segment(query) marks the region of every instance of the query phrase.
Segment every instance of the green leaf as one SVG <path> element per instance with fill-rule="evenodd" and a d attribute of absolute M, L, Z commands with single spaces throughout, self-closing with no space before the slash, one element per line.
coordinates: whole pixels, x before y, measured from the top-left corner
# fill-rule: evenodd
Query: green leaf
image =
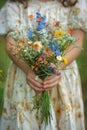
<path fill-rule="evenodd" d="M 0 10 L 2 8 L 7 1 L 8 0 L 0 0 Z"/>

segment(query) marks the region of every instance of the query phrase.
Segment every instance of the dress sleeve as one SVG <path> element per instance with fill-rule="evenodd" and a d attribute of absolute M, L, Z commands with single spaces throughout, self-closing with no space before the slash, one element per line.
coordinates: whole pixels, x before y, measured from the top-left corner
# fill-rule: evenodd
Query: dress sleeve
<path fill-rule="evenodd" d="M 16 2 L 12 3 L 14 2 L 9 2 L 7 6 L 7 30 L 9 30 L 7 31 L 14 30 L 18 27 L 19 27 L 20 22 L 21 24 L 20 15 L 19 4 Z"/>
<path fill-rule="evenodd" d="M 78 0 L 78 4 L 77 2 L 76 6 L 72 7 L 71 11 L 70 12 L 69 22 L 69 26 L 73 29 L 81 29 L 86 32 L 87 32 L 87 0 Z"/>
<path fill-rule="evenodd" d="M 15 3 L 11 2 L 8 1 L 4 7 L 0 10 L 0 34 L 5 34 L 9 31 L 11 30 L 15 30 L 17 26 L 18 27 L 20 23 L 20 21 L 19 10 L 18 5 L 15 1 Z"/>
<path fill-rule="evenodd" d="M 6 16 L 7 4 L 1 9 L 0 10 L 0 35 L 6 34 L 7 30 L 7 23 Z"/>

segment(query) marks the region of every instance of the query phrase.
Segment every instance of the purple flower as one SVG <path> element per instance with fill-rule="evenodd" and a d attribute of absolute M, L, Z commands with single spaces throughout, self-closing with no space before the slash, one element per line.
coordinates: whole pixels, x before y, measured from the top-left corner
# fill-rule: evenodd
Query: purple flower
<path fill-rule="evenodd" d="M 56 73 L 56 71 L 54 67 L 48 67 L 48 69 L 50 69 L 52 73 Z"/>
<path fill-rule="evenodd" d="M 61 74 L 62 73 L 58 71 L 56 74 L 56 75 L 60 76 Z"/>
<path fill-rule="evenodd" d="M 44 60 L 45 58 L 42 54 L 41 58 Z"/>
<path fill-rule="evenodd" d="M 51 70 L 54 74 L 56 71 L 54 67 L 51 67 Z"/>

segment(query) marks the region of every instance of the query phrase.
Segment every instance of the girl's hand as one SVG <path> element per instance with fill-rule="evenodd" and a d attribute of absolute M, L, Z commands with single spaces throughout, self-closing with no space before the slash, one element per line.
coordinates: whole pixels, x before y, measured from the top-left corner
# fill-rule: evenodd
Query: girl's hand
<path fill-rule="evenodd" d="M 38 92 L 40 92 L 44 91 L 43 84 L 43 82 L 39 77 L 36 81 L 35 77 L 35 73 L 33 71 L 29 71 L 26 75 L 26 80 L 28 85 L 33 89 Z"/>
<path fill-rule="evenodd" d="M 45 90 L 50 90 L 57 85 L 59 84 L 57 83 L 59 83 L 61 79 L 61 75 L 56 76 L 58 75 L 53 75 L 48 77 L 47 77 L 43 84 L 44 91 Z"/>

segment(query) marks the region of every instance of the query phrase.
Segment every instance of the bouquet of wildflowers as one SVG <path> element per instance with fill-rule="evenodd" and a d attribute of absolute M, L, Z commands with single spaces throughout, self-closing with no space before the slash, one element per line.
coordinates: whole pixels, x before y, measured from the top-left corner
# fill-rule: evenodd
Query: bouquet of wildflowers
<path fill-rule="evenodd" d="M 53 24 L 47 24 L 46 21 L 46 16 L 42 16 L 39 12 L 36 12 L 35 16 L 32 14 L 29 15 L 30 22 L 30 26 L 27 30 L 27 38 L 22 39 L 24 44 L 20 52 L 21 52 L 21 56 L 22 58 L 31 69 L 35 72 L 36 76 L 36 78 L 40 78 L 44 81 L 48 75 L 49 76 L 55 74 L 55 75 L 59 75 L 59 67 L 62 63 L 67 64 L 67 60 L 65 57 L 65 50 L 68 49 L 71 44 L 75 44 L 74 43 L 76 39 L 71 35 L 72 31 L 70 30 L 66 30 L 63 28 L 61 26 L 58 22 Z M 51 113 L 50 96 L 48 91 L 44 91 L 40 94 L 37 94 L 33 99 L 34 106 L 33 109 L 36 109 L 39 114 L 40 112 L 41 118 L 41 122 L 45 122 L 47 125 L 49 121 L 50 122 L 52 115 L 51 117 Z M 14 39 L 15 39 L 19 44 L 21 39 L 16 35 L 12 34 Z"/>

